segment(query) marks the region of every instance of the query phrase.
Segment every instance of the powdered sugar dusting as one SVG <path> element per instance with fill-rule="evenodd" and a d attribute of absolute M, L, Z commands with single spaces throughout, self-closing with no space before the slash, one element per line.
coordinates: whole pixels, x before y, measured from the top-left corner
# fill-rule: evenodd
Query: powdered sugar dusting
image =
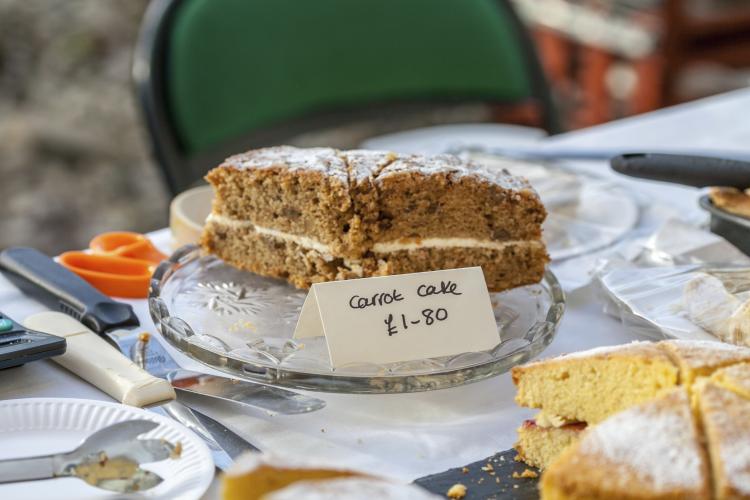
<path fill-rule="evenodd" d="M 415 173 L 427 176 L 437 174 L 447 174 L 454 178 L 469 177 L 476 177 L 509 190 L 524 190 L 536 193 L 526 179 L 512 175 L 505 169 L 490 168 L 474 161 L 451 155 L 438 155 L 432 156 L 410 155 L 411 156 L 400 157 L 381 172 L 379 179 L 384 179 L 393 175 L 405 173 Z"/>
<path fill-rule="evenodd" d="M 254 150 L 232 156 L 220 166 L 242 169 L 261 169 L 280 168 L 292 171 L 314 171 L 331 176 L 343 182 L 359 183 L 367 179 L 375 180 L 398 174 L 418 173 L 427 176 L 441 174 L 456 179 L 464 177 L 475 177 L 509 190 L 522 191 L 537 195 L 526 179 L 512 175 L 507 170 L 500 168 L 491 168 L 471 160 L 451 155 L 422 156 L 418 155 L 401 156 L 391 152 L 362 150 L 340 151 L 330 148 L 298 148 L 290 146 L 277 146 Z"/>
<path fill-rule="evenodd" d="M 608 467 L 617 468 L 635 475 L 645 485 L 657 492 L 663 492 L 677 488 L 696 489 L 703 487 L 704 477 L 703 458 L 693 421 L 686 390 L 677 390 L 662 398 L 619 413 L 590 429 L 581 441 L 579 452 L 606 461 Z"/>
<path fill-rule="evenodd" d="M 750 359 L 750 348 L 742 347 L 718 341 L 704 340 L 671 340 L 663 343 L 671 346 L 672 351 L 680 357 L 682 361 L 692 368 L 695 369 L 703 367 L 714 367 L 721 366 L 726 364 Z"/>
<path fill-rule="evenodd" d="M 292 171 L 315 171 L 336 178 L 346 185 L 348 177 L 346 164 L 338 154 L 337 150 L 330 148 L 298 148 L 290 146 L 278 146 L 274 147 L 263 148 L 232 156 L 221 165 L 242 169 L 258 169 L 283 168 Z"/>
<path fill-rule="evenodd" d="M 748 443 L 750 439 L 750 402 L 735 393 L 712 384 L 707 384 L 701 394 L 701 406 L 708 433 L 712 431 L 717 435 L 709 435 L 713 446 L 717 446 L 727 480 L 733 487 L 745 495 L 750 495 L 750 447 Z"/>
<path fill-rule="evenodd" d="M 368 150 L 350 150 L 341 152 L 341 154 L 349 167 L 350 180 L 358 184 L 368 179 L 374 180 L 384 168 L 396 160 L 399 156 L 395 153 L 386 151 Z"/>
<path fill-rule="evenodd" d="M 649 355 L 664 356 L 658 349 L 655 343 L 646 341 L 635 341 L 630 343 L 610 346 L 603 346 L 582 351 L 575 352 L 533 362 L 523 365 L 525 367 L 543 364 L 547 364 L 551 362 L 564 361 L 572 359 L 582 359 L 614 355 L 651 354 Z"/>
<path fill-rule="evenodd" d="M 750 348 L 743 347 L 712 340 L 672 340 L 664 342 L 680 347 L 701 350 L 709 350 L 719 352 L 742 353 L 750 355 Z"/>

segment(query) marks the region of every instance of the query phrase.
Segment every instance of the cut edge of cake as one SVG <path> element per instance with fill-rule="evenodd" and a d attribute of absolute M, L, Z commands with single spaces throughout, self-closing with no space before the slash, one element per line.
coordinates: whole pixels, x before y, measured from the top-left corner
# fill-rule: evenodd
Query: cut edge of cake
<path fill-rule="evenodd" d="M 200 242 L 203 249 L 235 266 L 268 276 L 283 278 L 301 289 L 322 281 L 406 273 L 481 265 L 491 292 L 540 282 L 549 259 L 541 235 L 541 224 L 547 214 L 538 196 L 527 182 L 499 169 L 491 169 L 448 155 L 430 157 L 358 150 L 350 152 L 324 148 L 300 149 L 281 145 L 232 156 L 206 176 L 217 194 Z"/>
<path fill-rule="evenodd" d="M 634 342 L 629 344 L 597 348 L 518 366 L 512 369 L 512 377 L 517 389 L 516 402 L 521 406 L 541 409 L 549 416 L 557 417 L 568 423 L 579 423 L 594 424 L 631 405 L 652 398 L 677 385 L 678 371 L 671 359 L 653 342 Z M 597 388 L 598 393 L 596 399 L 581 389 L 583 387 Z"/>

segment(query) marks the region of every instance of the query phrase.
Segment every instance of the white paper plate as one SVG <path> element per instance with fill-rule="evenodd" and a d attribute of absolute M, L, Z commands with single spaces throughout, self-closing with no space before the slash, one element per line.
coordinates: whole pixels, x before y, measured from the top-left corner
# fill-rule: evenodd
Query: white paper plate
<path fill-rule="evenodd" d="M 62 478 L 38 481 L 0 484 L 0 499 L 46 499 L 145 498 L 151 499 L 190 500 L 199 499 L 207 489 L 214 475 L 214 466 L 209 450 L 201 440 L 181 425 L 169 419 L 144 410 L 119 404 L 81 399 L 47 398 L 30 398 L 0 401 L 0 459 L 19 458 L 71 451 L 88 435 L 105 426 L 130 419 L 145 419 L 160 423 L 159 427 L 143 436 L 151 438 L 163 438 L 183 445 L 181 458 L 144 465 L 143 468 L 154 471 L 164 478 L 164 482 L 155 488 L 135 495 L 123 496 L 93 487 L 76 478 Z"/>

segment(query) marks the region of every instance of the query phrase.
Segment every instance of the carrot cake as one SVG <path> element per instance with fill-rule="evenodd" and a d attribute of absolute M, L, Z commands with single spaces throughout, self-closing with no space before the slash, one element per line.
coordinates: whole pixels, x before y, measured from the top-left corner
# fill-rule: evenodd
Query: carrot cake
<path fill-rule="evenodd" d="M 547 214 L 537 194 L 526 181 L 501 169 L 492 169 L 448 154 L 431 157 L 362 150 L 340 151 L 329 148 L 298 148 L 283 146 L 256 150 L 230 157 L 205 177 L 215 190 L 215 200 L 201 239 L 202 248 L 232 265 L 263 275 L 282 278 L 303 289 L 317 282 L 481 265 L 490 291 L 498 291 L 541 281 L 548 258 L 540 229 Z"/>

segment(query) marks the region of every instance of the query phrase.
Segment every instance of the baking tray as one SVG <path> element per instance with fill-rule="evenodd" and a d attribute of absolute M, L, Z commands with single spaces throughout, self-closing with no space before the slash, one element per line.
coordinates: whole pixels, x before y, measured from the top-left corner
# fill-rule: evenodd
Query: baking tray
<path fill-rule="evenodd" d="M 715 206 L 709 196 L 705 195 L 698 200 L 701 207 L 710 213 L 710 228 L 712 232 L 726 239 L 744 253 L 750 256 L 750 219 L 729 213 Z"/>

